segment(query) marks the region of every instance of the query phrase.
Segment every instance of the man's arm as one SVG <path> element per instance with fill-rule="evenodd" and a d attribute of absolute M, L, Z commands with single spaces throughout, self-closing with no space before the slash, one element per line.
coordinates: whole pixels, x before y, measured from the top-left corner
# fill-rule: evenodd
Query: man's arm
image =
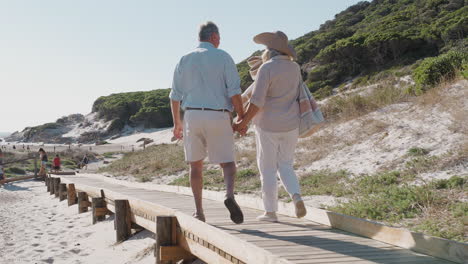
<path fill-rule="evenodd" d="M 180 79 L 181 77 L 180 66 L 182 59 L 177 65 L 174 71 L 172 87 L 171 91 L 169 96 L 171 104 L 171 109 L 174 126 L 173 132 L 173 136 L 177 139 L 182 139 L 183 135 L 183 127 L 182 122 L 180 116 L 180 103 L 183 99 L 183 91 L 181 90 Z"/>
<path fill-rule="evenodd" d="M 171 100 L 171 109 L 174 126 L 173 132 L 173 136 L 178 139 L 182 139 L 183 137 L 183 125 L 180 116 L 180 101 Z"/>

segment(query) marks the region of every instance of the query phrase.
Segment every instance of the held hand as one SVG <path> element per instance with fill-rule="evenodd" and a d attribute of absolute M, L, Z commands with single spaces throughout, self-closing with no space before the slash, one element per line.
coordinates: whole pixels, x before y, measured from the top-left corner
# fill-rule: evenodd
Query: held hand
<path fill-rule="evenodd" d="M 175 123 L 173 130 L 173 137 L 179 140 L 182 140 L 183 136 L 183 126 L 181 122 L 177 123 Z"/>
<path fill-rule="evenodd" d="M 248 129 L 248 128 L 243 121 L 236 120 L 233 125 L 233 130 L 237 132 L 242 136 L 245 136 Z"/>

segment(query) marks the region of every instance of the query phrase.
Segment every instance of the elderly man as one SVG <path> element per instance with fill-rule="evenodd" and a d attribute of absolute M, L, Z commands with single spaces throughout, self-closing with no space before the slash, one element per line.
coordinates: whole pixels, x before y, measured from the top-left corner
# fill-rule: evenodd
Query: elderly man
<path fill-rule="evenodd" d="M 184 138 L 185 159 L 190 165 L 190 182 L 195 201 L 196 209 L 194 216 L 201 221 L 205 221 L 202 203 L 202 195 L 203 181 L 202 177 L 203 161 L 208 155 L 209 163 L 220 164 L 224 176 L 226 188 L 226 195 L 224 203 L 230 213 L 231 220 L 235 223 L 239 224 L 243 222 L 243 215 L 241 210 L 234 198 L 234 182 L 236 171 L 236 165 L 234 159 L 234 140 L 231 119 L 231 112 L 235 109 L 239 120 L 244 116 L 241 95 L 240 80 L 235 63 L 228 53 L 218 48 L 220 41 L 219 29 L 212 21 L 201 25 L 199 31 L 199 39 L 200 43 L 196 49 L 181 58 L 175 69 L 171 93 L 170 94 L 172 114 L 174 125 L 174 137 L 178 139 Z M 183 123 L 180 116 L 180 107 L 184 108 L 185 112 Z"/>

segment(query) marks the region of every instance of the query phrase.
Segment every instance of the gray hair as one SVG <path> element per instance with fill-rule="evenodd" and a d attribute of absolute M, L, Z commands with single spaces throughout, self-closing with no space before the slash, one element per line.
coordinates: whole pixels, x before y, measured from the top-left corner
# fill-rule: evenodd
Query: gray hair
<path fill-rule="evenodd" d="M 199 41 L 205 41 L 209 40 L 212 34 L 215 33 L 219 34 L 219 32 L 218 28 L 216 24 L 210 21 L 200 25 L 199 30 Z"/>
<path fill-rule="evenodd" d="M 276 56 L 285 55 L 287 55 L 277 50 L 268 48 L 263 52 L 262 57 L 263 62 L 265 62 Z"/>

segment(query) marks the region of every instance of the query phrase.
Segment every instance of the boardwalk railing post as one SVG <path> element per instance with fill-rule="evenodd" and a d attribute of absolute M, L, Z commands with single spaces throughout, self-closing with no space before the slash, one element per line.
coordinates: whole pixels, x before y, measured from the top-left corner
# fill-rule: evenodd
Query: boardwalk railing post
<path fill-rule="evenodd" d="M 178 245 L 177 236 L 177 221 L 176 217 L 172 216 L 157 216 L 156 221 L 156 237 L 155 252 L 154 252 L 157 264 L 170 264 L 177 263 L 181 260 L 194 260 L 195 258 L 192 254 L 184 249 Z"/>
<path fill-rule="evenodd" d="M 172 244 L 172 225 L 173 217 L 171 216 L 157 216 L 156 221 L 156 237 L 155 252 L 156 264 L 172 264 L 172 261 L 165 261 L 161 260 L 161 247 L 166 246 L 171 246 Z"/>
<path fill-rule="evenodd" d="M 92 198 L 92 222 L 94 225 L 97 221 L 101 221 L 105 220 L 105 216 L 107 213 L 107 209 L 105 200 L 101 197 L 95 197 L 97 198 Z"/>
<path fill-rule="evenodd" d="M 68 194 L 67 192 L 68 206 L 70 206 L 76 204 L 77 199 L 76 195 L 75 185 L 73 184 L 68 184 Z"/>
<path fill-rule="evenodd" d="M 116 241 L 119 242 L 123 241 L 127 239 L 131 236 L 131 223 L 130 208 L 128 200 L 115 200 L 115 215 L 114 222 L 115 220 L 116 237 Z"/>
<path fill-rule="evenodd" d="M 47 192 L 50 192 L 50 177 L 46 177 L 45 182 L 47 188 Z"/>
<path fill-rule="evenodd" d="M 60 183 L 59 188 L 59 201 L 63 201 L 64 200 L 67 198 L 67 188 L 65 183 Z"/>
<path fill-rule="evenodd" d="M 60 180 L 61 182 L 60 178 L 54 178 L 54 193 L 55 197 L 59 197 L 59 190 Z"/>
<path fill-rule="evenodd" d="M 49 180 L 49 186 L 48 184 L 49 188 L 49 192 L 51 196 L 52 195 L 54 194 L 54 178 L 50 177 Z"/>
<path fill-rule="evenodd" d="M 78 211 L 79 213 L 83 213 L 88 211 L 89 203 L 88 197 L 87 193 L 83 192 L 78 192 Z"/>

